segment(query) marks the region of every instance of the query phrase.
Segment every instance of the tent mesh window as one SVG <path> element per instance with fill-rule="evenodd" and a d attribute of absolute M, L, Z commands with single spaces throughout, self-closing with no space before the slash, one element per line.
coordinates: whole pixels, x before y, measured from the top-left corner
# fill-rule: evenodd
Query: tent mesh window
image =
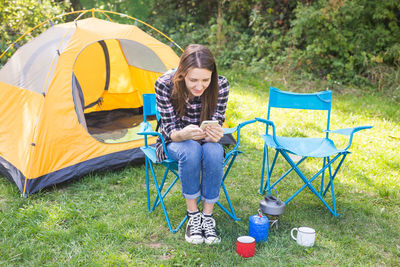
<path fill-rule="evenodd" d="M 135 140 L 143 138 L 137 134 L 140 128 L 140 124 L 143 120 L 143 108 L 137 108 L 135 109 L 119 109 L 104 111 L 93 112 L 85 114 L 85 118 L 88 131 L 91 135 L 99 141 L 106 143 L 115 143 Z M 156 119 L 154 115 L 150 120 L 154 130 L 156 126 Z"/>
<path fill-rule="evenodd" d="M 153 90 L 155 80 L 167 69 L 155 53 L 146 46 L 130 40 L 124 40 L 111 39 L 98 41 L 87 46 L 79 53 L 74 66 L 73 78 L 73 95 L 79 120 L 91 135 L 99 141 L 106 143 L 113 143 L 126 142 L 144 138 L 137 133 L 143 120 L 143 115 L 141 94 Z M 156 122 L 155 118 L 149 122 L 156 128 Z"/>

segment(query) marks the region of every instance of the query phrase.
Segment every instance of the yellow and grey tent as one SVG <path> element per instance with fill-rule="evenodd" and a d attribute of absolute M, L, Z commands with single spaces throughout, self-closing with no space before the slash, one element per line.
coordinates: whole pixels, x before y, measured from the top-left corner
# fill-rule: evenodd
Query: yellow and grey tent
<path fill-rule="evenodd" d="M 98 170 L 121 166 L 142 157 L 139 147 L 143 145 L 143 139 L 129 138 L 122 142 L 112 142 L 116 132 L 122 136 L 142 120 L 142 93 L 154 93 L 154 82 L 164 72 L 178 65 L 179 59 L 171 47 L 159 41 L 134 25 L 126 25 L 93 17 L 52 26 L 41 34 L 18 49 L 0 71 L 0 122 L 0 173 L 16 184 L 22 193 L 31 194 L 47 186 L 59 183 Z"/>

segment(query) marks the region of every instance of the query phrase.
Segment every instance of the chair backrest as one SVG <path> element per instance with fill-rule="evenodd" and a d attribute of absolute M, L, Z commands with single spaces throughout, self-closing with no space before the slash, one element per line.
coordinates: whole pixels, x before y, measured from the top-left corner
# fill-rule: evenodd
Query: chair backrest
<path fill-rule="evenodd" d="M 327 126 L 326 130 L 329 130 L 330 117 L 332 98 L 332 93 L 330 90 L 322 91 L 314 93 L 297 93 L 282 91 L 274 87 L 270 87 L 268 110 L 267 119 L 270 120 L 270 114 L 271 108 L 284 108 L 291 109 L 314 110 L 323 110 L 327 111 Z"/>
<path fill-rule="evenodd" d="M 147 120 L 147 116 L 152 116 L 156 115 L 157 119 L 157 122 L 160 118 L 160 115 L 157 109 L 156 102 L 156 98 L 155 94 L 144 94 L 142 95 L 143 101 L 143 115 L 145 123 Z"/>

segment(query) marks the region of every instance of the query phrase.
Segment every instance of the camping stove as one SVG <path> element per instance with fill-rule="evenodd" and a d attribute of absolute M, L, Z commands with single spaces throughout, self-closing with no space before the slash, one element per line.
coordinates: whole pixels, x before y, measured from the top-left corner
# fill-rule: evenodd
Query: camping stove
<path fill-rule="evenodd" d="M 263 213 L 266 214 L 269 219 L 271 229 L 275 224 L 276 229 L 278 229 L 278 221 L 279 217 L 284 211 L 285 203 L 281 201 L 278 197 L 275 197 L 270 195 L 266 195 L 260 202 L 260 208 Z"/>
<path fill-rule="evenodd" d="M 275 225 L 276 230 L 278 230 L 278 223 L 279 215 L 267 215 L 267 216 L 269 219 L 270 226 L 271 230 Z"/>

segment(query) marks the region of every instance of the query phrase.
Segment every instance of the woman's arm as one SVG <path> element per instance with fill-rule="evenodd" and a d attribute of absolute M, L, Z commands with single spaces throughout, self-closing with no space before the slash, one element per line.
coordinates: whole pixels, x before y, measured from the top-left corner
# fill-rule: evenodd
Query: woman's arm
<path fill-rule="evenodd" d="M 155 83 L 155 90 L 157 106 L 159 112 L 161 117 L 162 131 L 166 136 L 163 136 L 170 140 L 170 135 L 174 132 L 183 129 L 183 124 L 180 119 L 177 115 L 173 106 L 170 99 L 171 97 L 173 85 L 171 79 L 173 77 L 169 74 L 164 74 L 157 79 Z"/>
<path fill-rule="evenodd" d="M 187 140 L 201 140 L 205 138 L 206 138 L 206 132 L 202 130 L 199 126 L 191 124 L 187 126 L 181 130 L 172 132 L 170 136 L 171 140 L 175 142 L 181 142 Z"/>

